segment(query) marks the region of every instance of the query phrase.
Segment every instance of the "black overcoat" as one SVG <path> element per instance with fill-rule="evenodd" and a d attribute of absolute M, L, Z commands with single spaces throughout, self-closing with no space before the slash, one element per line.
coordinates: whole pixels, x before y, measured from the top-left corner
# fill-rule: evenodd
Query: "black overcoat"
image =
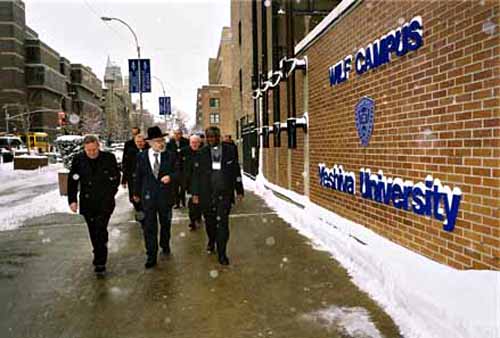
<path fill-rule="evenodd" d="M 209 146 L 204 146 L 193 159 L 193 172 L 191 182 L 191 194 L 199 196 L 200 204 L 203 209 L 209 208 L 214 197 L 212 193 L 212 184 L 211 180 L 212 166 L 211 151 Z M 224 180 L 223 196 L 234 202 L 234 192 L 240 195 L 244 195 L 240 166 L 238 160 L 236 147 L 225 143 L 221 143 L 222 151 L 221 164 L 221 168 Z"/>
<path fill-rule="evenodd" d="M 179 172 L 177 164 L 176 154 L 166 150 L 161 153 L 160 168 L 158 178 L 154 176 L 149 158 L 149 150 L 138 154 L 137 158 L 137 162 L 135 175 L 134 194 L 140 197 L 144 210 L 154 208 L 159 204 L 171 207 L 175 202 L 175 184 L 177 184 L 179 179 Z M 171 181 L 167 184 L 161 183 L 161 178 L 165 176 L 170 176 Z"/>
<path fill-rule="evenodd" d="M 100 151 L 98 158 L 96 160 L 96 165 L 94 170 L 91 169 L 90 160 L 84 152 L 77 154 L 73 159 L 68 179 L 68 203 L 78 202 L 78 191 L 80 191 L 79 197 L 80 203 L 80 214 L 110 213 L 114 210 L 115 204 L 115 198 L 120 182 L 120 173 L 115 156 L 110 152 Z"/>

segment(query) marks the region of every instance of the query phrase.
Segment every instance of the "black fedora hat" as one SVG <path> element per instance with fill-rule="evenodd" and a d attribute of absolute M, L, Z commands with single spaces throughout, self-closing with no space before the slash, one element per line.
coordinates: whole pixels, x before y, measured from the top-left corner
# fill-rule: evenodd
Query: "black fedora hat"
<path fill-rule="evenodd" d="M 147 133 L 147 138 L 144 139 L 147 140 L 151 140 L 157 138 L 162 138 L 167 135 L 166 133 L 162 133 L 161 129 L 157 126 L 153 126 L 153 127 L 148 128 Z"/>

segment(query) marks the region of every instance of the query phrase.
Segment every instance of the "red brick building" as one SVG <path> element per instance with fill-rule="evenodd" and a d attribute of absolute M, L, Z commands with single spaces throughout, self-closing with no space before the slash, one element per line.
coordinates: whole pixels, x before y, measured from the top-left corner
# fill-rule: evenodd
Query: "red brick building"
<path fill-rule="evenodd" d="M 272 116 L 276 108 L 272 103 L 279 92 L 279 125 L 282 133 L 275 133 L 277 124 L 260 118 L 259 128 L 271 130 L 268 148 L 263 141 L 262 174 L 271 182 L 309 197 L 312 202 L 358 223 L 399 244 L 434 260 L 461 269 L 500 269 L 500 225 L 499 221 L 500 189 L 499 149 L 500 123 L 500 4 L 495 1 L 358 1 L 344 0 L 294 48 L 287 58 L 307 62 L 307 70 L 295 70 L 273 90 L 260 86 L 256 93 L 270 100 L 268 113 Z M 308 131 L 296 128 L 296 144 L 287 144 L 292 128 L 285 122 L 304 116 L 308 118 Z M 271 74 L 279 70 L 270 63 L 263 72 Z M 293 90 L 287 89 L 293 81 Z"/>

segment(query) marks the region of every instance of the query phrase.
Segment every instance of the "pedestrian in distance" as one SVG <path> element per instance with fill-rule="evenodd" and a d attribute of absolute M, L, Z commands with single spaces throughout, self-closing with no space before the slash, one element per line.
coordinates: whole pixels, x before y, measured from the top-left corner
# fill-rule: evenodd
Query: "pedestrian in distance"
<path fill-rule="evenodd" d="M 115 156 L 112 153 L 100 151 L 100 143 L 97 136 L 93 135 L 86 135 L 83 139 L 84 151 L 76 155 L 73 160 L 68 178 L 68 201 L 70 208 L 73 212 L 79 211 L 84 218 L 87 224 L 94 255 L 93 263 L 96 274 L 101 275 L 105 274 L 108 252 L 107 246 L 108 238 L 107 226 L 115 207 L 115 198 L 120 182 L 120 173 Z M 80 193 L 78 198 L 78 189 Z"/>
<path fill-rule="evenodd" d="M 243 198 L 244 193 L 239 163 L 235 146 L 220 141 L 220 130 L 216 127 L 209 127 L 206 131 L 207 145 L 201 149 L 195 159 L 191 186 L 194 204 L 200 204 L 205 220 L 206 228 L 208 239 L 207 252 L 210 254 L 217 251 L 219 263 L 223 265 L 229 265 L 229 259 L 227 256 L 227 245 L 229 238 L 229 215 L 232 205 L 235 201 L 234 197 L 236 191 L 238 200 Z"/>
<path fill-rule="evenodd" d="M 230 134 L 226 134 L 223 139 L 223 142 L 228 143 L 235 145 L 235 142 L 233 140 L 231 135 Z"/>
<path fill-rule="evenodd" d="M 167 145 L 167 149 L 172 152 L 178 155 L 177 158 L 178 162 L 177 164 L 179 171 L 181 175 L 180 180 L 176 184 L 174 188 L 176 192 L 175 209 L 182 207 L 180 206 L 185 207 L 186 202 L 184 185 L 182 184 L 185 179 L 183 176 L 184 174 L 184 164 L 182 160 L 181 152 L 183 148 L 189 146 L 189 141 L 183 135 L 183 130 L 179 128 L 174 131 L 174 136 L 169 141 Z"/>
<path fill-rule="evenodd" d="M 171 152 L 166 149 L 164 135 L 158 125 L 147 129 L 147 140 L 150 145 L 150 149 L 138 155 L 135 176 L 134 199 L 136 203 L 141 202 L 144 213 L 143 229 L 147 258 L 145 265 L 147 269 L 154 267 L 157 263 L 158 249 L 158 218 L 160 225 L 160 239 L 159 243 L 162 250 L 162 255 L 167 256 L 171 254 L 170 242 L 171 232 L 172 206 L 175 201 L 175 186 L 178 184 L 179 176 L 177 165 L 176 154 Z"/>
<path fill-rule="evenodd" d="M 201 225 L 202 212 L 199 204 L 194 204 L 192 200 L 191 185 L 194 166 L 194 161 L 197 155 L 200 148 L 201 138 L 197 135 L 191 135 L 189 139 L 189 146 L 182 149 L 181 153 L 183 158 L 182 159 L 184 166 L 184 185 L 185 189 L 188 194 L 188 198 L 189 218 L 190 219 L 189 228 L 192 231 L 196 230 L 197 227 Z"/>

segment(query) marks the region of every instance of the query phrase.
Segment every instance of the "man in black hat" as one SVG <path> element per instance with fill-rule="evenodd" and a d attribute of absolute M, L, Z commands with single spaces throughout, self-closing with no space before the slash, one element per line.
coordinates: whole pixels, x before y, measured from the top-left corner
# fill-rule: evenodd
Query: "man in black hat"
<path fill-rule="evenodd" d="M 185 207 L 185 193 L 184 184 L 180 184 L 185 180 L 184 173 L 184 165 L 181 154 L 182 149 L 189 145 L 189 141 L 183 137 L 183 130 L 179 128 L 174 131 L 174 137 L 170 139 L 167 145 L 167 149 L 172 152 L 178 155 L 177 157 L 179 170 L 181 176 L 179 181 L 180 182 L 176 183 L 175 189 L 176 193 L 175 208 Z"/>
<path fill-rule="evenodd" d="M 142 202 L 144 213 L 144 217 L 143 226 L 147 258 L 145 266 L 148 269 L 153 267 L 157 264 L 158 244 L 158 216 L 160 221 L 160 245 L 163 255 L 170 255 L 171 251 L 170 246 L 170 239 L 172 212 L 172 206 L 175 201 L 175 192 L 174 188 L 179 175 L 176 165 L 176 155 L 166 149 L 164 135 L 160 128 L 155 126 L 148 129 L 147 134 L 147 140 L 150 145 L 150 149 L 138 155 L 135 176 L 134 202 Z"/>
<path fill-rule="evenodd" d="M 106 271 L 108 233 L 107 229 L 108 223 L 115 206 L 115 195 L 118 189 L 120 182 L 120 172 L 114 155 L 108 152 L 100 151 L 100 144 L 96 135 L 86 135 L 83 140 L 84 151 L 76 156 L 73 160 L 68 178 L 68 201 L 70 208 L 73 212 L 77 212 L 79 206 L 79 211 L 87 223 L 94 254 L 93 264 L 98 275 L 102 275 Z M 80 207 L 78 203 L 77 195 L 80 187 Z"/>
<path fill-rule="evenodd" d="M 208 145 L 200 150 L 194 161 L 194 168 L 192 180 L 192 185 L 193 203 L 200 204 L 205 220 L 208 239 L 207 251 L 212 254 L 215 250 L 215 245 L 217 245 L 217 250 L 219 263 L 223 265 L 229 265 L 229 260 L 226 253 L 227 244 L 229 237 L 229 215 L 231 206 L 234 202 L 234 195 L 235 190 L 240 201 L 243 197 L 244 193 L 239 163 L 235 146 L 220 142 L 220 130 L 216 127 L 209 127 L 206 131 L 206 136 Z"/>

